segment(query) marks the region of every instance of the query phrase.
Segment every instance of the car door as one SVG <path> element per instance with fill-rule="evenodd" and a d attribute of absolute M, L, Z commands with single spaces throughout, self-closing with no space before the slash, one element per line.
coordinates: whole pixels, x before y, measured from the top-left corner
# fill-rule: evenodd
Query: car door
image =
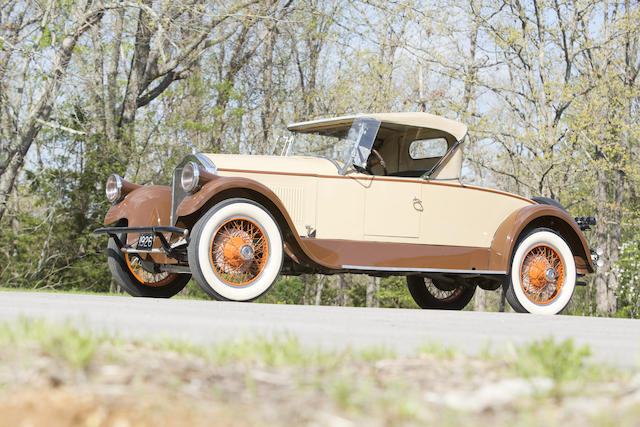
<path fill-rule="evenodd" d="M 346 176 L 326 177 L 318 177 L 318 193 L 317 238 L 329 239 L 415 243 L 420 235 L 420 216 L 423 210 L 419 200 L 421 182 L 412 179 L 376 177 L 357 173 L 353 173 Z"/>
<path fill-rule="evenodd" d="M 420 242 L 426 244 L 447 246 L 490 247 L 496 230 L 509 214 L 531 204 L 525 199 L 497 191 L 488 189 L 429 181 L 425 181 L 422 185 L 422 199 L 425 207 L 425 211 L 421 219 L 421 231 Z"/>
<path fill-rule="evenodd" d="M 374 240 L 408 242 L 413 242 L 418 239 L 420 232 L 420 221 L 423 208 L 420 197 L 421 185 L 416 179 L 376 177 L 371 180 L 371 185 L 364 190 L 365 195 L 364 218 L 364 234 L 366 240 Z"/>

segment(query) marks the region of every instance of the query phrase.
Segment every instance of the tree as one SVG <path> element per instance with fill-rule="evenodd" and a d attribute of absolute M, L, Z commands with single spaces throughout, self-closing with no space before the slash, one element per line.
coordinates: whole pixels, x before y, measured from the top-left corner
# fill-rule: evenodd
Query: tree
<path fill-rule="evenodd" d="M 87 31 L 99 22 L 108 6 L 100 0 L 62 5 L 52 0 L 40 7 L 29 2 L 11 1 L 2 12 L 4 25 L 1 36 L 2 52 L 0 59 L 0 133 L 2 140 L 0 151 L 0 221 L 4 215 L 9 197 L 30 148 L 41 129 L 48 121 L 55 104 L 78 40 Z M 33 67 L 40 68 L 40 76 L 33 75 Z M 47 57 L 52 57 L 50 65 Z"/>

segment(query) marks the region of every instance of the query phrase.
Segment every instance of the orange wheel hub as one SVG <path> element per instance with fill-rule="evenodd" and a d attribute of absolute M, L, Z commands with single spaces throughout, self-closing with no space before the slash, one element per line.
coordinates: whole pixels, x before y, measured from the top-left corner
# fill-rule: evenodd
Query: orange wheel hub
<path fill-rule="evenodd" d="M 538 245 L 529 250 L 522 262 L 520 272 L 521 286 L 526 296 L 533 302 L 537 304 L 547 304 L 553 301 L 559 294 L 563 286 L 565 275 L 565 269 L 564 262 L 556 250 L 550 246 L 544 245 Z"/>
<path fill-rule="evenodd" d="M 210 249 L 210 261 L 217 275 L 226 283 L 233 286 L 242 286 L 252 283 L 263 271 L 268 259 L 268 243 L 265 233 L 255 222 L 245 218 L 235 218 L 223 223 L 214 234 Z"/>
<path fill-rule="evenodd" d="M 234 236 L 227 239 L 223 245 L 222 249 L 224 258 L 227 263 L 231 266 L 235 268 L 239 268 L 247 260 L 244 260 L 241 254 L 241 250 L 243 246 L 248 243 L 246 238 L 243 236 Z"/>

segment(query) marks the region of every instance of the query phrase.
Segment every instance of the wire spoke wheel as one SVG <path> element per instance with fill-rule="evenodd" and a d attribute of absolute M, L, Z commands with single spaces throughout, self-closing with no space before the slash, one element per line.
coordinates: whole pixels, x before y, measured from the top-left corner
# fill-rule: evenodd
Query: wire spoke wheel
<path fill-rule="evenodd" d="M 264 294 L 276 281 L 281 269 L 284 258 L 284 243 L 278 224 L 272 214 L 261 205 L 251 200 L 239 198 L 233 198 L 221 202 L 214 206 L 196 222 L 192 230 L 188 250 L 189 265 L 195 280 L 204 292 L 214 299 L 237 301 L 252 301 Z"/>
<path fill-rule="evenodd" d="M 541 227 L 533 229 L 519 239 L 512 258 L 508 278 L 505 282 L 505 297 L 515 312 L 553 315 L 562 312 L 567 306 L 575 290 L 577 271 L 573 252 L 563 237 L 553 230 Z"/>
<path fill-rule="evenodd" d="M 428 293 L 432 295 L 435 299 L 440 301 L 444 303 L 451 302 L 458 300 L 465 290 L 464 286 L 459 286 L 454 289 L 450 290 L 444 290 L 437 287 L 431 279 L 425 278 L 425 284 Z"/>
<path fill-rule="evenodd" d="M 157 273 L 150 272 L 143 268 L 142 261 L 137 253 L 131 255 L 127 253 L 125 256 L 126 263 L 134 277 L 143 285 L 153 287 L 159 287 L 164 286 L 172 282 L 177 275 L 172 273 L 163 272 Z"/>
<path fill-rule="evenodd" d="M 461 310 L 469 303 L 475 292 L 476 288 L 475 286 L 457 282 L 452 286 L 439 285 L 430 278 L 410 275 L 406 278 L 409 291 L 414 300 L 418 306 L 424 309 L 436 309 Z M 453 288 L 450 290 L 446 289 Z"/>
<path fill-rule="evenodd" d="M 246 218 L 233 218 L 223 223 L 214 234 L 211 244 L 210 253 L 211 264 L 219 278 L 229 285 L 234 286 L 245 286 L 250 284 L 258 278 L 263 271 L 269 258 L 269 243 L 264 231 L 253 221 Z"/>
<path fill-rule="evenodd" d="M 562 258 L 556 250 L 547 245 L 537 245 L 530 249 L 523 259 L 520 270 L 520 280 L 522 288 L 526 296 L 532 301 L 537 304 L 547 304 L 553 301 L 561 292 L 565 277 L 565 266 Z"/>

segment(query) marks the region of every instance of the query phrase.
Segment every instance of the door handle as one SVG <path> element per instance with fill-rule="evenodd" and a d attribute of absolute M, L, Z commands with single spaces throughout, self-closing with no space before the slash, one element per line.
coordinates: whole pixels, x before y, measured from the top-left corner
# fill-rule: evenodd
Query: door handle
<path fill-rule="evenodd" d="M 418 211 L 422 212 L 423 210 L 422 200 L 417 197 L 414 197 L 412 202 L 412 206 Z"/>

